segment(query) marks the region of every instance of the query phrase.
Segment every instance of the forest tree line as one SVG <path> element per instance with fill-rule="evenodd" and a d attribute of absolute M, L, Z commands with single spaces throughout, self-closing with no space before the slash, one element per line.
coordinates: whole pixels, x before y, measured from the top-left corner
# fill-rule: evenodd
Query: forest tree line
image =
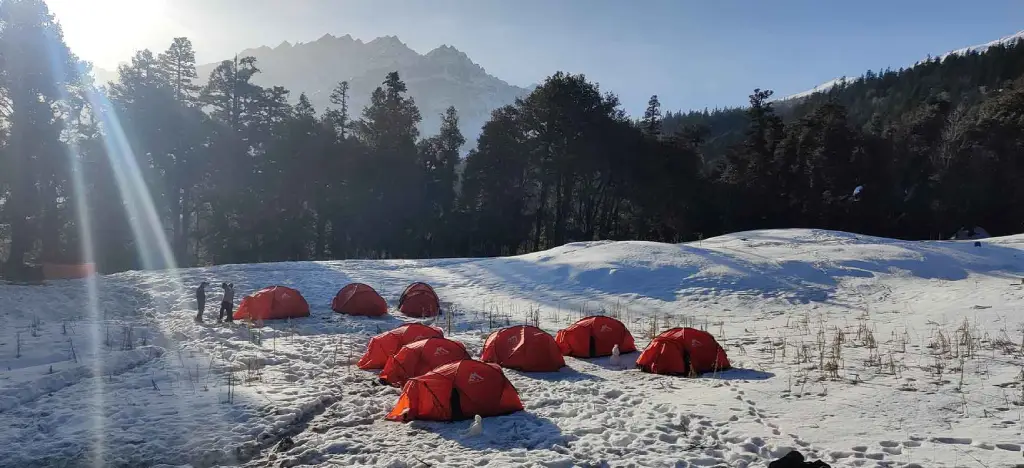
<path fill-rule="evenodd" d="M 260 63 L 248 56 L 222 62 L 200 87 L 191 41 L 179 37 L 162 52 L 141 51 L 119 69 L 119 80 L 99 87 L 64 43 L 59 28 L 41 0 L 11 0 L 0 3 L 0 238 L 8 274 L 24 262 L 82 262 L 82 232 L 88 231 L 99 269 L 106 272 L 140 268 L 146 252 L 160 247 L 138 240 L 140 229 L 162 232 L 178 265 L 338 259 L 508 255 L 544 249 L 574 241 L 603 239 L 681 242 L 749 229 L 813 227 L 911 239 L 946 237 L 962 226 L 982 226 L 994 234 L 1021 233 L 1024 122 L 1024 47 L 1004 47 L 925 63 L 909 69 L 868 74 L 842 87 L 799 101 L 773 102 L 771 90 L 754 90 L 745 109 L 664 114 L 655 95 L 643 116 L 634 119 L 624 112 L 617 98 L 583 76 L 556 72 L 528 96 L 495 111 L 474 146 L 459 133 L 457 109 L 449 108 L 440 127 L 426 137 L 417 130 L 421 115 L 397 72 L 383 76 L 366 109 L 350 109 L 348 83 L 338 83 L 328 109 L 314 109 L 303 94 L 291 105 L 288 89 L 253 84 Z M 144 181 L 144 190 L 126 188 L 134 178 Z M 464 158 L 459 155 L 468 142 L 474 148 Z"/>

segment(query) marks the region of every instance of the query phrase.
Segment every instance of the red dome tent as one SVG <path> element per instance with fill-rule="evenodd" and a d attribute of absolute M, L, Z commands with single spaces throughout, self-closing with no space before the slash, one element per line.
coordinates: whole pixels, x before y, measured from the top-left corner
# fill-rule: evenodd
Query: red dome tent
<path fill-rule="evenodd" d="M 369 341 L 366 352 L 357 363 L 358 368 L 366 370 L 384 368 L 388 359 L 398 352 L 403 346 L 426 338 L 443 337 L 442 329 L 416 323 L 411 323 L 375 336 Z"/>
<path fill-rule="evenodd" d="M 411 317 L 430 317 L 438 315 L 440 308 L 439 299 L 434 290 L 427 283 L 417 282 L 409 285 L 403 292 L 400 298 L 398 308 L 404 314 Z"/>
<path fill-rule="evenodd" d="M 717 342 L 711 334 L 701 330 L 690 328 L 673 328 L 661 334 L 652 341 L 635 362 L 642 371 L 659 374 L 682 375 L 697 375 L 703 373 L 730 369 L 730 364 L 724 350 Z"/>
<path fill-rule="evenodd" d="M 371 287 L 361 283 L 352 283 L 347 285 L 339 291 L 332 301 L 331 308 L 336 312 L 352 315 L 361 316 L 384 316 L 387 312 L 387 302 Z"/>
<path fill-rule="evenodd" d="M 249 296 L 245 297 L 233 315 L 233 320 L 270 320 L 305 317 L 310 315 L 309 304 L 297 290 L 282 286 L 272 286 L 263 289 Z"/>
<path fill-rule="evenodd" d="M 619 345 L 620 354 L 636 351 L 634 339 L 624 324 L 614 318 L 603 316 L 592 316 L 580 320 L 567 328 L 559 331 L 556 336 L 556 340 L 561 350 L 562 354 L 581 358 L 607 356 L 611 355 L 614 345 Z"/>
<path fill-rule="evenodd" d="M 481 356 L 481 361 L 497 363 L 503 367 L 529 372 L 555 372 L 565 365 L 564 359 L 558 345 L 551 335 L 536 327 L 530 326 L 514 326 L 499 330 L 491 334 L 486 341 Z"/>
<path fill-rule="evenodd" d="M 440 366 L 451 362 L 470 358 L 469 354 L 461 343 L 444 338 L 427 338 L 404 346 L 393 356 L 389 358 L 379 376 L 381 381 L 393 386 L 400 387 L 410 378 L 422 375 Z"/>
<path fill-rule="evenodd" d="M 451 421 L 469 419 L 478 414 L 482 417 L 495 416 L 513 413 L 524 409 L 517 392 L 497 365 L 468 359 L 450 363 L 437 368 L 424 375 L 410 379 L 403 389 L 403 393 L 393 410 L 385 417 L 389 420 L 398 421 L 420 420 Z"/>

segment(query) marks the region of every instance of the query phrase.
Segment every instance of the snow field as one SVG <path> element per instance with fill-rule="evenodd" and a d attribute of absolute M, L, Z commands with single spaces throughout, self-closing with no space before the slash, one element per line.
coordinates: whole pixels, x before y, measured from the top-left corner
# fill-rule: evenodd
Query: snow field
<path fill-rule="evenodd" d="M 683 245 L 636 242 L 579 242 L 543 252 L 510 258 L 323 262 L 225 266 L 169 272 L 131 272 L 99 278 L 98 311 L 88 311 L 85 281 L 56 282 L 42 287 L 0 285 L 0 314 L 9 326 L 0 331 L 0 414 L 10 426 L 0 431 L 0 444 L 17 449 L 0 452 L 0 466 L 86 466 L 95 461 L 107 466 L 299 466 L 706 466 L 761 467 L 793 448 L 837 466 L 986 467 L 1024 464 L 1024 317 L 1020 314 L 1023 237 L 992 239 L 979 248 L 956 242 L 902 242 L 828 231 L 786 230 L 741 233 Z M 694 379 L 644 374 L 632 368 L 636 353 L 622 355 L 624 364 L 569 358 L 562 372 L 530 374 L 506 370 L 527 411 L 483 420 L 482 435 L 466 435 L 471 422 L 399 424 L 382 420 L 401 390 L 373 384 L 375 375 L 354 367 L 370 337 L 404 322 L 398 315 L 377 319 L 345 317 L 328 310 L 334 293 L 350 281 L 369 283 L 392 303 L 407 284 L 418 279 L 433 285 L 451 313 L 435 322 L 477 357 L 490 330 L 521 323 L 537 324 L 552 334 L 587 314 L 604 313 L 626 322 L 641 348 L 657 333 L 673 326 L 696 326 L 714 334 L 738 369 Z M 302 291 L 313 311 L 308 319 L 268 323 L 261 329 L 209 324 L 195 324 L 192 289 L 200 280 L 234 282 L 240 295 L 277 283 Z"/>

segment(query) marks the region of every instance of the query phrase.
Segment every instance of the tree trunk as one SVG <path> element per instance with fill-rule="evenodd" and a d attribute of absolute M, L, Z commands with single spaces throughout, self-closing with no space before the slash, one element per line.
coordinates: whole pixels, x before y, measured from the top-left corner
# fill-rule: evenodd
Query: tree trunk
<path fill-rule="evenodd" d="M 11 157 L 18 158 L 19 162 L 13 165 L 17 173 L 11 179 L 11 185 L 6 203 L 6 209 L 10 210 L 9 215 L 11 230 L 9 255 L 3 270 L 7 276 L 16 275 L 22 271 L 24 262 L 24 255 L 31 249 L 32 239 L 32 230 L 29 219 L 32 214 L 32 208 L 35 204 L 36 198 L 30 193 L 33 188 L 35 178 L 33 158 L 25 145 L 25 139 L 23 135 L 25 123 L 20 123 L 20 119 L 14 119 L 9 136 L 10 140 L 7 154 Z M 18 99 L 12 99 L 13 114 L 20 108 Z"/>
<path fill-rule="evenodd" d="M 572 181 L 567 181 L 568 175 L 559 174 L 556 190 L 556 210 L 554 222 L 554 227 L 553 244 L 557 246 L 565 243 L 566 237 L 566 220 L 570 207 L 572 199 Z"/>
<path fill-rule="evenodd" d="M 326 245 L 326 215 L 323 211 L 322 207 L 323 203 L 318 203 L 315 228 L 315 239 L 314 258 L 317 260 L 324 260 L 326 255 L 325 253 Z"/>
<path fill-rule="evenodd" d="M 188 257 L 188 244 L 190 224 L 191 189 L 183 184 L 178 184 L 183 186 L 178 191 L 180 195 L 179 209 L 176 217 L 177 225 L 175 229 L 175 247 L 176 260 L 179 267 L 184 266 L 189 266 Z"/>
<path fill-rule="evenodd" d="M 564 197 L 564 177 L 560 174 L 557 179 L 555 190 L 555 210 L 551 240 L 550 245 L 558 246 L 564 244 L 564 207 L 563 203 Z"/>
<path fill-rule="evenodd" d="M 10 211 L 11 237 L 9 256 L 4 267 L 5 275 L 13 275 L 20 271 L 24 263 L 24 255 L 29 251 L 31 244 L 31 230 L 28 219 L 28 203 L 21 195 L 24 191 L 24 183 L 14 182 L 22 190 L 12 190 L 7 201 Z"/>
<path fill-rule="evenodd" d="M 41 195 L 46 207 L 44 210 L 42 220 L 42 229 L 40 233 L 41 241 L 41 247 L 40 258 L 43 262 L 54 263 L 59 263 L 60 259 L 60 239 L 61 229 L 57 203 L 57 197 L 56 188 L 52 182 L 45 185 L 45 192 Z"/>
<path fill-rule="evenodd" d="M 540 195 L 538 199 L 538 206 L 537 211 L 535 214 L 535 229 L 533 239 L 533 250 L 542 250 L 541 242 L 541 233 L 545 220 L 545 209 L 546 209 L 548 186 L 546 181 L 542 181 L 541 186 Z"/>

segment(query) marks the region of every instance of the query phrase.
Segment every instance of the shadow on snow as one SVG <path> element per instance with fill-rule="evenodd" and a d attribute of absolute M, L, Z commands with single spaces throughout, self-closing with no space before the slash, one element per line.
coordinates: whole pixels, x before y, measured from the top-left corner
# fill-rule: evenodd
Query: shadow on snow
<path fill-rule="evenodd" d="M 448 423 L 438 422 L 414 421 L 407 424 L 412 428 L 433 433 L 444 439 L 455 442 L 464 447 L 477 450 L 492 449 L 506 450 L 513 449 L 524 449 L 528 450 L 547 449 L 555 445 L 563 445 L 572 440 L 571 436 L 564 435 L 561 429 L 551 420 L 523 410 L 509 415 L 483 418 L 483 433 L 476 436 L 467 436 L 466 432 L 474 421 L 470 420 Z"/>

